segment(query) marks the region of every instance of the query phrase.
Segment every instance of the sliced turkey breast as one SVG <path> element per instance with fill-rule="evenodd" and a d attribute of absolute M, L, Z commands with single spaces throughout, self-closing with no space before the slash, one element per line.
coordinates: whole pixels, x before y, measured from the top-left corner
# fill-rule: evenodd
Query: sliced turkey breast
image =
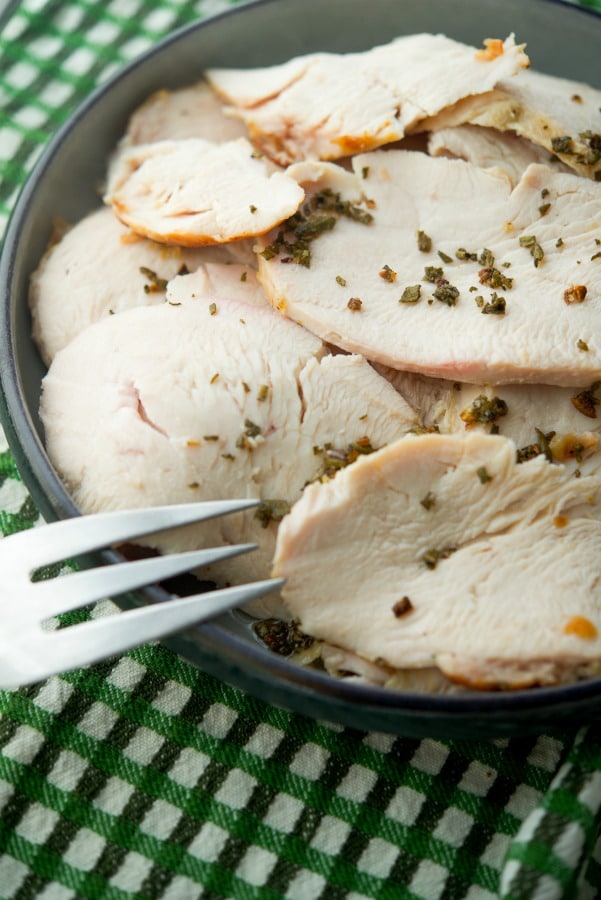
<path fill-rule="evenodd" d="M 482 168 L 496 168 L 503 172 L 508 178 L 512 186 L 516 185 L 529 165 L 535 163 L 554 165 L 550 160 L 547 152 L 531 142 L 512 133 L 501 132 L 496 129 L 472 125 L 465 125 L 441 129 L 430 134 L 428 141 L 428 152 L 433 156 L 445 156 L 464 159 Z"/>
<path fill-rule="evenodd" d="M 282 65 L 252 70 L 211 69 L 205 75 L 219 94 L 235 107 L 256 144 L 281 164 L 308 158 L 334 159 L 396 141 L 426 117 L 432 116 L 466 96 L 491 91 L 500 80 L 509 78 L 529 62 L 521 46 L 516 45 L 513 36 L 504 41 L 488 41 L 488 50 L 480 51 L 441 35 L 417 34 L 398 38 L 390 43 L 365 52 L 344 54 L 318 53 L 296 58 Z"/>
<path fill-rule="evenodd" d="M 246 258 L 254 264 L 256 258 L 250 249 L 242 247 L 242 242 L 196 249 L 165 245 L 139 237 L 119 221 L 110 209 L 104 207 L 91 213 L 71 228 L 46 253 L 31 278 L 29 297 L 34 339 L 44 362 L 48 365 L 56 353 L 92 322 L 136 306 L 159 304 L 165 302 L 167 282 L 180 272 L 201 268 L 205 274 L 204 263 L 224 264 Z M 217 285 L 225 280 L 224 288 L 248 269 L 249 286 L 255 282 L 248 263 L 234 275 L 224 268 L 219 278 L 211 277 L 211 290 L 218 296 Z"/>
<path fill-rule="evenodd" d="M 463 436 L 427 435 L 407 438 L 355 463 L 328 483 L 309 486 L 279 527 L 273 573 L 287 579 L 282 593 L 286 604 L 305 632 L 347 649 L 371 661 L 401 669 L 439 667 L 448 678 L 476 689 L 513 688 L 554 683 L 601 671 L 601 563 L 598 552 L 601 524 L 597 516 L 601 481 L 592 477 L 573 479 L 562 466 L 552 465 L 541 456 L 517 465 L 515 444 L 503 437 L 473 433 Z"/>
<path fill-rule="evenodd" d="M 223 299 L 216 304 L 189 302 L 133 309 L 93 324 L 56 355 L 43 383 L 41 410 L 48 452 L 78 506 L 85 512 L 219 498 L 256 497 L 265 500 L 258 519 L 253 513 L 228 517 L 151 541 L 161 550 L 257 540 L 262 548 L 212 571 L 223 581 L 243 580 L 268 573 L 273 551 L 276 521 L 300 495 L 306 483 L 362 454 L 402 436 L 416 424 L 414 413 L 393 388 L 359 356 L 328 356 L 321 340 L 274 312 L 270 306 Z"/>
<path fill-rule="evenodd" d="M 434 430 L 447 434 L 475 431 L 499 433 L 511 439 L 516 445 L 517 458 L 523 460 L 543 453 L 552 462 L 564 464 L 574 475 L 593 474 L 601 476 L 601 417 L 596 413 L 601 399 L 597 385 L 569 388 L 532 384 L 488 386 L 453 383 L 375 365 L 376 370 L 389 380 L 416 412 L 425 431 Z"/>
<path fill-rule="evenodd" d="M 601 185 L 538 165 L 530 165 L 513 191 L 505 177 L 467 162 L 390 149 L 353 157 L 355 184 L 349 190 L 351 174 L 345 171 L 342 191 L 340 168 L 331 163 L 305 163 L 290 167 L 290 175 L 297 175 L 310 195 L 299 216 L 259 241 L 259 278 L 274 306 L 330 343 L 393 367 L 473 383 L 537 382 L 578 386 L 601 378 L 601 346 L 597 338 L 601 323 Z M 581 353 L 578 342 L 584 342 L 589 350 Z"/>
<path fill-rule="evenodd" d="M 137 145 L 166 140 L 176 140 L 188 138 L 201 138 L 218 143 L 246 136 L 247 131 L 240 119 L 225 115 L 222 102 L 211 87 L 205 80 L 193 85 L 173 90 L 164 89 L 155 92 L 133 112 L 129 120 L 124 140 L 125 145 Z"/>
<path fill-rule="evenodd" d="M 222 243 L 262 234 L 293 214 L 305 196 L 299 185 L 284 173 L 269 169 L 264 161 L 258 158 L 251 144 L 244 138 L 217 144 L 200 139 L 190 139 L 176 141 L 166 140 L 124 149 L 117 157 L 110 171 L 105 199 L 122 221 L 139 234 L 161 242 L 193 246 Z"/>
<path fill-rule="evenodd" d="M 513 78 L 501 81 L 491 93 L 466 98 L 430 119 L 425 119 L 418 125 L 421 130 L 432 130 L 468 122 L 515 133 L 544 148 L 570 168 L 597 181 L 601 179 L 601 90 L 589 85 L 541 73 L 531 69 L 521 71 Z"/>

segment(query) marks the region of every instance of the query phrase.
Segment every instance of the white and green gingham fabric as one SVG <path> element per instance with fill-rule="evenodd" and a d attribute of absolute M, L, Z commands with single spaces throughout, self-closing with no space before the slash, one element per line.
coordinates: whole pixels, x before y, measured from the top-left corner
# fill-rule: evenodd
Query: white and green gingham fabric
<path fill-rule="evenodd" d="M 297 900 L 344 898 L 418 898 L 432 900 L 507 898 L 593 898 L 601 896 L 601 846 L 597 840 L 601 799 L 601 728 L 597 726 L 536 737 L 474 742 L 409 739 L 345 728 L 281 711 L 207 676 L 158 644 L 16 692 L 0 692 L 0 899 L 9 900 L 87 898 L 291 898 Z M 0 4 L 0 235 L 25 178 L 50 136 L 97 84 L 175 27 L 229 8 L 236 0 L 25 0 Z M 5 535 L 31 526 L 38 517 L 0 432 L 0 531 Z M 601 0 L 586 3 L 601 12 Z"/>

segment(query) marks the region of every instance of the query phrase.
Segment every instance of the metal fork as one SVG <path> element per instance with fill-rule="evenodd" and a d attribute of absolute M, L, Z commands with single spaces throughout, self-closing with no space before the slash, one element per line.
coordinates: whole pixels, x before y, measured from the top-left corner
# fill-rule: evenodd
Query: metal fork
<path fill-rule="evenodd" d="M 203 502 L 81 516 L 11 535 L 0 540 L 0 687 L 11 689 L 45 679 L 51 675 L 93 663 L 199 623 L 281 586 L 283 579 L 270 579 L 153 604 L 54 630 L 42 628 L 42 621 L 101 599 L 137 589 L 201 566 L 256 549 L 257 544 L 245 544 L 190 551 L 101 566 L 47 580 L 32 581 L 32 573 L 42 567 L 153 533 L 258 506 L 259 500 L 224 500 Z"/>

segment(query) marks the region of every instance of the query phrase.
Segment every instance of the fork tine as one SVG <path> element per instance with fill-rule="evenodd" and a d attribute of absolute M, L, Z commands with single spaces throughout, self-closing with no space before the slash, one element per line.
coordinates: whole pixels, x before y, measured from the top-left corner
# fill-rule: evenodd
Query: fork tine
<path fill-rule="evenodd" d="M 139 561 L 114 564 L 66 575 L 57 579 L 37 583 L 29 595 L 36 603 L 36 611 L 40 616 L 47 617 L 74 609 L 103 598 L 112 596 L 163 580 L 186 571 L 257 549 L 258 544 L 244 544 L 190 551 L 144 559 Z"/>
<path fill-rule="evenodd" d="M 204 594 L 167 601 L 50 632 L 39 632 L 37 639 L 29 639 L 21 651 L 28 656 L 31 670 L 26 681 L 17 673 L 13 682 L 7 674 L 3 679 L 3 687 L 8 688 L 45 679 L 54 674 L 88 665 L 114 655 L 118 655 L 132 648 L 158 639 L 209 619 L 266 593 L 276 590 L 282 586 L 284 579 L 270 579 L 262 581 L 228 588 Z"/>
<path fill-rule="evenodd" d="M 143 509 L 125 510 L 88 515 L 60 521 L 45 526 L 38 544 L 34 546 L 31 531 L 11 536 L 11 542 L 16 551 L 18 541 L 22 538 L 23 553 L 31 569 L 59 561 L 67 557 L 73 557 L 133 538 L 247 509 L 258 505 L 259 501 L 255 499 L 243 500 L 204 501 Z"/>

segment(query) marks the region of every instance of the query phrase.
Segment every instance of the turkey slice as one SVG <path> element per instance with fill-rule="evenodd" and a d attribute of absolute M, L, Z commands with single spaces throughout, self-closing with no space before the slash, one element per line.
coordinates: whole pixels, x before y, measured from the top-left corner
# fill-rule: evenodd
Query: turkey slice
<path fill-rule="evenodd" d="M 577 389 L 545 385 L 525 384 L 491 386 L 454 383 L 376 365 L 376 370 L 388 379 L 415 411 L 424 430 L 450 434 L 476 430 L 486 433 L 493 431 L 509 438 L 515 443 L 519 458 L 524 459 L 542 453 L 553 462 L 563 464 L 577 477 L 587 473 L 601 476 L 601 419 L 597 411 L 601 401 L 599 385 L 588 385 Z"/>
<path fill-rule="evenodd" d="M 365 52 L 343 54 L 319 53 L 299 57 L 281 65 L 254 70 L 210 69 L 205 76 L 218 93 L 236 109 L 256 144 L 274 159 L 283 164 L 308 158 L 334 159 L 396 141 L 426 117 L 430 117 L 466 96 L 488 92 L 501 80 L 512 77 L 520 68 L 529 64 L 522 46 L 516 45 L 514 38 L 490 42 L 488 50 L 480 51 L 439 34 L 417 34 L 405 36 Z"/>
<path fill-rule="evenodd" d="M 517 184 L 530 164 L 535 163 L 550 165 L 558 165 L 551 162 L 547 152 L 529 141 L 509 132 L 501 132 L 496 129 L 472 125 L 462 125 L 438 130 L 429 135 L 427 148 L 430 155 L 464 159 L 482 168 L 496 168 L 503 172 L 508 178 L 513 187 Z"/>
<path fill-rule="evenodd" d="M 273 573 L 286 578 L 283 600 L 304 631 L 379 664 L 401 669 L 439 667 L 448 678 L 477 689 L 515 688 L 559 682 L 601 671 L 601 565 L 598 549 L 601 538 L 601 521 L 595 517 L 601 482 L 594 478 L 573 479 L 562 466 L 549 464 L 542 456 L 517 465 L 515 444 L 503 437 L 473 433 L 463 436 L 428 435 L 400 440 L 349 467 L 329 483 L 309 486 L 279 527 Z"/>
<path fill-rule="evenodd" d="M 189 246 L 223 243 L 262 234 L 293 214 L 303 200 L 304 193 L 298 184 L 284 173 L 270 169 L 262 159 L 258 159 L 250 143 L 245 138 L 218 144 L 200 139 L 191 138 L 177 141 L 166 140 L 125 149 L 118 154 L 111 167 L 105 199 L 122 221 L 139 234 L 161 242 Z"/>
<path fill-rule="evenodd" d="M 222 299 L 218 303 L 188 302 L 132 309 L 90 326 L 56 355 L 43 383 L 41 410 L 48 452 L 78 506 L 85 512 L 222 498 L 257 497 L 266 501 L 261 520 L 250 514 L 227 517 L 152 541 L 160 550 L 187 549 L 196 546 L 256 541 L 262 548 L 212 571 L 224 581 L 266 576 L 272 559 L 276 522 L 282 508 L 298 499 L 306 483 L 321 476 L 328 464 L 341 465 L 348 459 L 401 437 L 417 424 L 414 413 L 392 386 L 359 356 L 329 355 L 321 340 L 274 312 L 269 305 Z"/>
<path fill-rule="evenodd" d="M 193 85 L 172 90 L 163 89 L 155 92 L 131 114 L 124 139 L 124 145 L 139 145 L 168 139 L 175 140 L 190 138 L 200 138 L 216 142 L 222 142 L 246 136 L 247 131 L 240 119 L 225 115 L 222 102 L 214 91 L 205 80 Z"/>
<path fill-rule="evenodd" d="M 191 248 L 164 245 L 138 236 L 120 222 L 109 208 L 103 207 L 89 214 L 72 227 L 46 253 L 31 278 L 29 297 L 34 339 L 44 362 L 48 365 L 56 353 L 87 326 L 100 319 L 136 306 L 161 304 L 165 301 L 168 282 L 182 271 L 193 271 L 200 268 L 211 281 L 210 288 L 215 296 L 219 297 L 219 286 L 229 294 L 231 285 L 247 271 L 247 289 L 257 283 L 248 263 L 255 265 L 256 257 L 244 242 L 211 247 Z M 225 264 L 243 261 L 248 262 L 234 273 Z M 217 264 L 220 276 L 216 277 L 212 264 Z"/>
<path fill-rule="evenodd" d="M 310 193 L 300 224 L 298 219 L 259 240 L 259 277 L 273 305 L 329 342 L 389 366 L 472 383 L 538 382 L 580 386 L 601 377 L 601 244 L 601 185 L 538 165 L 530 165 L 513 191 L 504 176 L 466 162 L 399 150 L 381 150 L 353 158 L 355 177 L 331 163 L 304 163 L 289 168 Z M 580 352 L 581 341 L 589 352 Z"/>
<path fill-rule="evenodd" d="M 469 122 L 483 126 L 491 126 L 499 130 L 512 132 L 528 139 L 562 161 L 566 166 L 594 180 L 601 181 L 601 90 L 589 85 L 530 70 L 521 72 L 514 78 L 500 82 L 492 92 L 466 98 L 432 118 L 423 120 L 418 126 L 420 130 L 433 130 Z"/>

